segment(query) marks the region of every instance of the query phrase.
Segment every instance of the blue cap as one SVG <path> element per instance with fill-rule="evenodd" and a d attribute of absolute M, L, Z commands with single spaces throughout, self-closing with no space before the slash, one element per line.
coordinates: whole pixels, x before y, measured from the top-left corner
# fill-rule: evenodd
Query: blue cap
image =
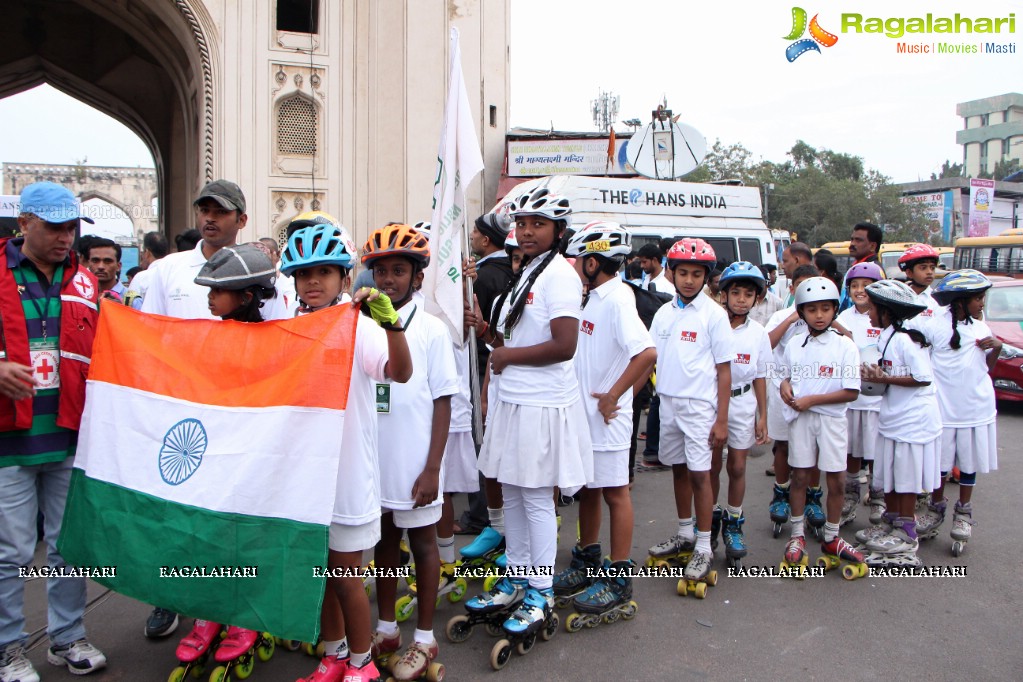
<path fill-rule="evenodd" d="M 22 190 L 20 201 L 20 213 L 32 213 L 45 221 L 51 223 L 64 223 L 68 221 L 80 219 L 90 223 L 95 223 L 92 219 L 81 213 L 81 206 L 71 191 L 61 185 L 50 182 L 40 182 L 29 185 Z"/>

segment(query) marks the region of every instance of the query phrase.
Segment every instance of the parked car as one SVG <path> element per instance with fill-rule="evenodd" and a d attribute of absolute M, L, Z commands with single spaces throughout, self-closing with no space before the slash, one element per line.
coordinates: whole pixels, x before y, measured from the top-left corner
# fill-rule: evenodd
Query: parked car
<path fill-rule="evenodd" d="M 997 400 L 1023 401 L 1023 280 L 1013 279 L 991 278 L 996 280 L 988 293 L 985 309 L 985 320 L 994 333 L 1003 343 L 1003 348 L 992 375 Z"/>

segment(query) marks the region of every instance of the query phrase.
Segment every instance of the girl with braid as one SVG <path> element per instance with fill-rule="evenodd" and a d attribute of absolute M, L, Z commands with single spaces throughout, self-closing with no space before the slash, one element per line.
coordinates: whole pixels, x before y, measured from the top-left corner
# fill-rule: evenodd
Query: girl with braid
<path fill-rule="evenodd" d="M 573 364 L 581 315 L 582 281 L 559 251 L 572 209 L 567 199 L 538 187 L 516 199 L 513 209 L 516 238 L 524 254 L 523 264 L 501 296 L 496 300 L 484 340 L 494 348 L 490 358 L 490 373 L 499 378 L 494 402 L 488 405 L 488 425 L 477 465 L 485 477 L 501 482 L 503 491 L 507 573 L 490 591 L 466 602 L 471 614 L 508 614 L 502 625 L 509 636 L 517 638 L 534 634 L 551 618 L 554 601 L 552 582 L 557 540 L 556 516 L 553 495 L 555 486 L 570 495 L 593 479 L 592 448 Z"/>

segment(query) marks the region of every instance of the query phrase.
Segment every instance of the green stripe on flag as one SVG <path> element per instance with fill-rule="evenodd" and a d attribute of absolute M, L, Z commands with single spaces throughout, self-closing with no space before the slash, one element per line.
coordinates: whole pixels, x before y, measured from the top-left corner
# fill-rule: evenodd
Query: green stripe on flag
<path fill-rule="evenodd" d="M 97 582 L 127 596 L 189 616 L 271 633 L 282 638 L 316 642 L 319 631 L 319 616 L 326 578 L 314 576 L 314 568 L 327 566 L 328 527 L 288 520 L 216 512 L 175 503 L 90 478 L 77 467 L 73 472 L 58 549 L 70 566 L 116 568 L 116 577 L 96 578 Z M 207 572 L 226 569 L 231 574 L 243 573 L 246 566 L 255 568 L 255 577 L 168 577 L 177 567 L 193 571 L 204 568 Z"/>

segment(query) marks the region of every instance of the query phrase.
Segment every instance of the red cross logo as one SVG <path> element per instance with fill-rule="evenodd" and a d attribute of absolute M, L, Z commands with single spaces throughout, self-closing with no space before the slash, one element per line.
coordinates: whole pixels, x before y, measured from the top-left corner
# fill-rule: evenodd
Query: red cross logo
<path fill-rule="evenodd" d="M 73 279 L 74 286 L 83 297 L 88 299 L 92 299 L 94 292 L 94 288 L 92 284 L 84 273 L 78 272 Z"/>
<path fill-rule="evenodd" d="M 52 374 L 56 369 L 49 361 L 46 356 L 41 356 L 40 360 L 35 368 L 36 372 L 41 375 L 44 382 L 49 382 L 50 374 Z"/>

